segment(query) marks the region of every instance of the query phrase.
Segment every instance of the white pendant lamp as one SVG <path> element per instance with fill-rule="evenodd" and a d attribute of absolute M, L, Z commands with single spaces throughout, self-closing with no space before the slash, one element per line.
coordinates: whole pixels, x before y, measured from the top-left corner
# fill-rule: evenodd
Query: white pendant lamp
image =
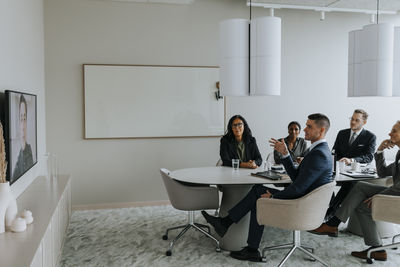
<path fill-rule="evenodd" d="M 280 95 L 281 78 L 281 19 L 276 17 L 260 17 L 262 18 L 257 18 L 251 21 L 250 32 L 250 95 Z"/>
<path fill-rule="evenodd" d="M 394 53 L 393 58 L 394 56 L 393 78 L 393 96 L 400 96 L 400 27 L 395 27 L 394 32 Z"/>
<path fill-rule="evenodd" d="M 220 22 L 219 28 L 220 36 L 219 40 L 220 48 L 220 95 L 225 96 L 245 96 L 249 94 L 249 21 L 245 19 L 230 19 Z"/>
<path fill-rule="evenodd" d="M 348 70 L 349 79 L 348 96 L 392 96 L 393 84 L 393 70 L 394 62 L 393 58 L 394 48 L 394 24 L 384 23 L 386 24 L 373 24 L 364 26 L 362 30 L 350 32 L 349 37 L 349 72 Z"/>
<path fill-rule="evenodd" d="M 377 24 L 365 25 L 362 30 L 357 30 L 349 32 L 349 47 L 348 70 L 348 97 L 373 96 L 385 96 L 400 95 L 400 35 L 399 28 L 389 23 L 379 23 L 379 10 L 377 7 Z"/>
<path fill-rule="evenodd" d="M 241 19 L 231 19 L 222 21 L 219 26 L 220 34 L 220 94 L 223 96 L 238 96 L 259 95 L 280 95 L 281 51 L 281 19 L 276 17 L 261 17 L 253 20 Z"/>

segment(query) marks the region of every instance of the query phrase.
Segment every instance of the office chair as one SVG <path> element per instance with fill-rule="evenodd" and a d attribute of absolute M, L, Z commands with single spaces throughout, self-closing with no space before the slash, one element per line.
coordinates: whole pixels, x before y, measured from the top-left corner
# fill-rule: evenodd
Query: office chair
<path fill-rule="evenodd" d="M 373 197 L 372 202 L 372 218 L 376 221 L 382 221 L 400 224 L 400 208 L 399 210 L 400 202 L 400 196 L 384 195 L 378 194 Z M 394 243 L 396 237 L 400 236 L 400 234 L 393 236 L 392 240 L 392 244 L 387 245 L 369 250 L 367 254 L 367 263 L 372 264 L 374 260 L 370 257 L 372 252 L 377 251 L 384 249 L 396 249 L 400 247 L 400 242 Z"/>
<path fill-rule="evenodd" d="M 163 240 L 167 240 L 169 231 L 184 228 L 171 242 L 169 248 L 166 252 L 166 256 L 171 256 L 174 244 L 184 235 L 187 230 L 194 228 L 217 243 L 216 251 L 220 253 L 219 241 L 211 235 L 210 228 L 209 226 L 194 222 L 194 211 L 210 209 L 217 209 L 219 205 L 218 189 L 214 187 L 202 186 L 191 186 L 185 185 L 173 179 L 169 175 L 169 170 L 161 168 L 160 172 L 171 204 L 174 208 L 179 210 L 188 211 L 187 223 L 179 226 L 168 228 L 162 238 Z M 206 232 L 203 228 L 207 229 Z"/>
<path fill-rule="evenodd" d="M 315 189 L 303 197 L 296 199 L 275 199 L 261 198 L 257 200 L 257 220 L 260 225 L 272 226 L 293 231 L 293 242 L 291 243 L 267 247 L 263 249 L 262 254 L 263 261 L 266 261 L 265 252 L 269 250 L 284 249 L 290 249 L 290 250 L 278 266 L 282 266 L 296 249 L 298 249 L 309 256 L 311 260 L 317 260 L 326 266 L 328 266 L 325 262 L 314 254 L 314 248 L 301 244 L 300 235 L 301 230 L 305 231 L 312 230 L 320 226 L 323 221 L 333 190 L 335 182 L 331 182 Z"/>

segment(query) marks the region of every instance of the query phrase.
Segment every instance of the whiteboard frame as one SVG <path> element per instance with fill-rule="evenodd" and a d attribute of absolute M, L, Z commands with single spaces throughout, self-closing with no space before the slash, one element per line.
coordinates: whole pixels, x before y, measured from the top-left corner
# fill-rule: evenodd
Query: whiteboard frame
<path fill-rule="evenodd" d="M 83 101 L 83 140 L 104 140 L 115 139 L 119 140 L 124 139 L 157 139 L 174 138 L 172 139 L 181 138 L 214 138 L 218 137 L 219 138 L 225 134 L 226 126 L 226 100 L 224 96 L 216 101 L 223 101 L 224 106 L 223 111 L 224 131 L 222 135 L 209 135 L 203 136 L 205 135 L 193 136 L 154 136 L 148 137 L 144 136 L 138 137 L 137 136 L 131 137 L 86 137 L 86 105 L 85 82 L 85 66 L 117 66 L 140 67 L 161 67 L 190 68 L 219 68 L 219 66 L 203 66 L 181 65 L 155 65 L 133 64 L 105 64 L 83 63 L 82 66 L 82 85 L 83 91 L 82 89 Z M 219 91 L 216 87 L 216 92 Z"/>

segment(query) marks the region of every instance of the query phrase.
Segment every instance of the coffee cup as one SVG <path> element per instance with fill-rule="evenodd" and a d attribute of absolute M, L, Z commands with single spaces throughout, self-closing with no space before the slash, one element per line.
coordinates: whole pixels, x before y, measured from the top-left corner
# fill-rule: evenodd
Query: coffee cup
<path fill-rule="evenodd" d="M 356 162 L 352 162 L 351 165 L 351 170 L 355 172 L 360 172 L 360 163 Z"/>

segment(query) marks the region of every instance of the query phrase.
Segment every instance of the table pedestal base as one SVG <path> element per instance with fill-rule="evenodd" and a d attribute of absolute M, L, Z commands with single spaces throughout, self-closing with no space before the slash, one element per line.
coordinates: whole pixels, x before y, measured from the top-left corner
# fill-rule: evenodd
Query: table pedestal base
<path fill-rule="evenodd" d="M 250 218 L 250 213 L 241 219 L 239 223 L 233 223 L 226 233 L 223 238 L 219 238 L 220 246 L 222 249 L 232 251 L 237 251 L 248 245 L 247 244 L 248 231 Z M 247 195 L 253 185 L 224 185 L 220 187 L 221 191 L 223 192 L 219 216 L 224 217 L 228 215 L 228 211 Z"/>

